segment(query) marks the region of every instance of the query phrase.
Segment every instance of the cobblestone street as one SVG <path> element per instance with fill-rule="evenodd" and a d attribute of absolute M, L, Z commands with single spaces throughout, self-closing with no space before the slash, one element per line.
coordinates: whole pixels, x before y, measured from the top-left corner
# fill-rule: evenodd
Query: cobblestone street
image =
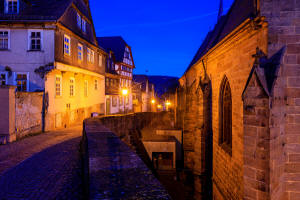
<path fill-rule="evenodd" d="M 6 145 L 0 147 L 0 200 L 23 199 L 82 199 L 81 178 L 80 174 L 81 170 L 80 166 L 81 162 L 79 152 L 79 144 L 81 139 L 82 127 L 80 126 L 70 128 L 46 133 L 35 136 L 29 137 L 19 141 Z"/>

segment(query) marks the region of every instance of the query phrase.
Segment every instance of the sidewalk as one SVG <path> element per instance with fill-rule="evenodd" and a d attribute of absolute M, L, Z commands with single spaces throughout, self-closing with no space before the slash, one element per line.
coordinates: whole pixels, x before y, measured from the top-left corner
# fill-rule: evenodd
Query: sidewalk
<path fill-rule="evenodd" d="M 67 199 L 82 199 L 81 182 L 81 178 L 80 176 L 81 170 L 80 166 L 79 145 L 82 133 L 82 125 L 74 127 L 46 133 L 26 138 L 22 140 L 6 145 L 0 146 L 0 200 L 9 199 Z"/>

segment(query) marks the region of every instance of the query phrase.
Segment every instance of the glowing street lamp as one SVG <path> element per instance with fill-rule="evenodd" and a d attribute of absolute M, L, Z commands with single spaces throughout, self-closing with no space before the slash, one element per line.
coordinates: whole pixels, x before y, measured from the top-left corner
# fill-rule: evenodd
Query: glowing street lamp
<path fill-rule="evenodd" d="M 157 108 L 160 109 L 162 108 L 162 105 L 157 105 Z"/>
<path fill-rule="evenodd" d="M 152 99 L 151 102 L 153 104 L 155 104 L 155 99 Z"/>
<path fill-rule="evenodd" d="M 125 98 L 128 94 L 128 89 L 124 88 L 121 90 L 121 92 L 123 96 L 123 100 L 124 110 L 124 115 L 125 113 Z"/>
<path fill-rule="evenodd" d="M 168 109 L 171 104 L 171 102 L 167 100 L 165 104 L 166 104 L 166 109 L 168 112 Z"/>

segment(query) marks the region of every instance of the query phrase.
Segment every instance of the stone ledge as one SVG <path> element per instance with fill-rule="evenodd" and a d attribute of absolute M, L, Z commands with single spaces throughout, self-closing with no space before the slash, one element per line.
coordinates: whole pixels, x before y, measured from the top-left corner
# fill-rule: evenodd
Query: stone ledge
<path fill-rule="evenodd" d="M 84 159 L 84 179 L 87 193 L 90 199 L 171 199 L 167 192 L 160 183 L 137 155 L 123 142 L 115 134 L 104 127 L 101 123 L 91 119 L 89 119 L 84 121 L 84 127 L 82 144 Z"/>

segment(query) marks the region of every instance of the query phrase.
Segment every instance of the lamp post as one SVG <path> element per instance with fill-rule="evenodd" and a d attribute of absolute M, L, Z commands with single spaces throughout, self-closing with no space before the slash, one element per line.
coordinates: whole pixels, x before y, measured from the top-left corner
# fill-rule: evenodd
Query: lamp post
<path fill-rule="evenodd" d="M 124 88 L 122 90 L 123 99 L 124 111 L 124 115 L 125 113 L 125 98 L 128 94 L 128 89 Z"/>
<path fill-rule="evenodd" d="M 171 104 L 169 100 L 167 100 L 165 104 L 166 104 L 166 111 L 168 111 L 168 109 Z"/>
<path fill-rule="evenodd" d="M 151 111 L 154 112 L 155 99 L 152 99 L 151 102 L 152 106 L 151 107 Z"/>

